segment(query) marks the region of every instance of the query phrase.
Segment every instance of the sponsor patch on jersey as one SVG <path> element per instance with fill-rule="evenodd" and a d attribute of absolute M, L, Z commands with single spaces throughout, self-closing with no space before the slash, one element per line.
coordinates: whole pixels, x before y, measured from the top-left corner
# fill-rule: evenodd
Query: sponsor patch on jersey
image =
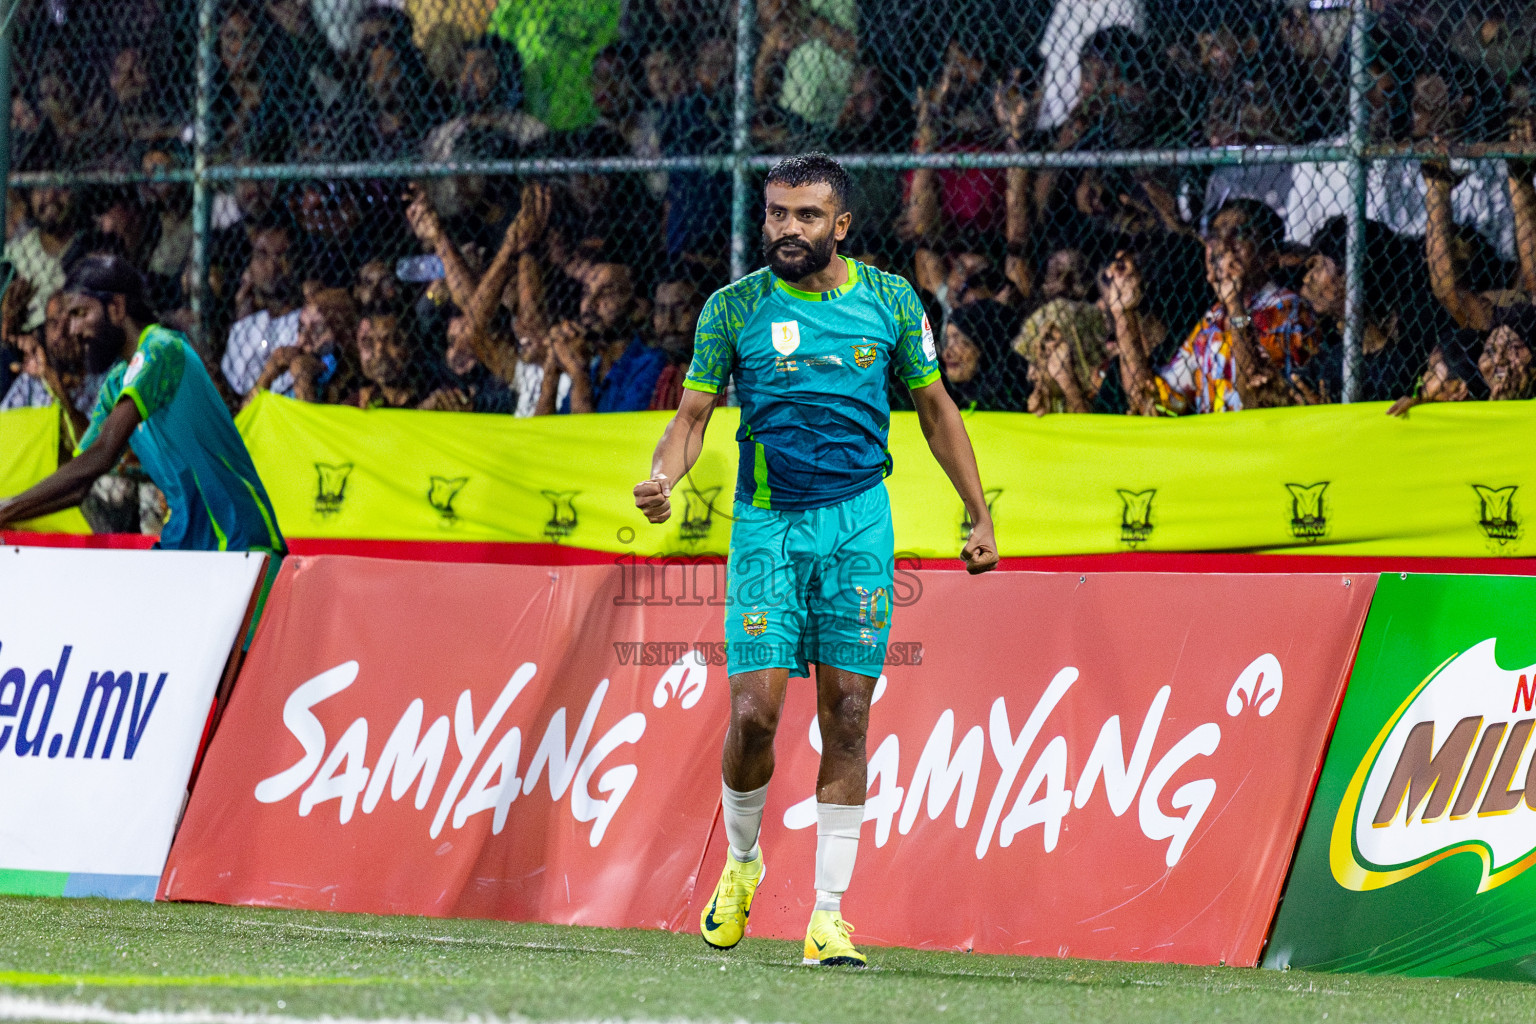
<path fill-rule="evenodd" d="M 872 343 L 852 346 L 856 365 L 861 369 L 870 367 L 874 363 L 877 353 L 877 345 Z"/>
<path fill-rule="evenodd" d="M 796 320 L 772 322 L 772 343 L 775 350 L 782 355 L 787 356 L 795 352 L 800 343 L 800 326 Z"/>
<path fill-rule="evenodd" d="M 929 360 L 937 360 L 937 355 L 935 339 L 926 313 L 922 321 L 922 347 L 925 357 Z"/>
<path fill-rule="evenodd" d="M 136 351 L 131 360 L 125 373 L 124 380 L 124 386 L 131 384 L 142 371 L 144 364 L 144 358 L 142 352 Z"/>

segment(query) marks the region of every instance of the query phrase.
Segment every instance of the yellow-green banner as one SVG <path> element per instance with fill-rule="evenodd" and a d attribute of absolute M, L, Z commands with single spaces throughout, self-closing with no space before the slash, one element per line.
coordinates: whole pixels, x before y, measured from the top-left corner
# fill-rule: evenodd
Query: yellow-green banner
<path fill-rule="evenodd" d="M 0 497 L 8 497 L 26 489 L 52 472 L 58 465 L 60 437 L 59 412 L 53 408 L 27 408 L 0 413 Z M 15 528 L 48 532 L 89 533 L 89 528 L 77 508 L 14 525 Z"/>
<path fill-rule="evenodd" d="M 1510 402 L 1427 405 L 1398 420 L 1378 404 L 1273 410 L 1174 419 L 980 413 L 967 416 L 1002 553 L 1017 556 L 1132 551 L 1237 551 L 1463 557 L 1536 555 L 1526 527 L 1527 499 L 1536 497 L 1536 404 Z M 546 542 L 636 554 L 725 552 L 736 460 L 736 409 L 716 410 L 705 450 L 689 478 L 674 488 L 674 516 L 665 526 L 648 525 L 632 506 L 632 487 L 649 472 L 650 455 L 670 414 L 645 413 L 523 419 L 477 414 L 364 411 L 299 403 L 263 394 L 237 421 L 289 537 Z M 914 414 L 893 416 L 890 445 L 895 465 L 890 487 L 898 548 L 923 557 L 956 557 L 964 518 L 958 498 L 928 451 Z M 0 491 L 12 492 L 46 472 L 50 418 L 0 415 Z"/>
<path fill-rule="evenodd" d="M 1441 556 L 1536 555 L 1525 528 L 1526 498 L 1536 499 L 1536 405 L 1514 402 L 1424 406 L 1397 420 L 1380 405 L 1334 406 L 1158 420 L 1117 417 L 978 413 L 967 417 L 1003 555 L 1035 555 L 1129 551 L 1240 550 Z M 664 527 L 647 524 L 633 508 L 632 487 L 649 473 L 650 455 L 670 414 L 648 413 L 519 419 L 472 414 L 348 410 L 262 396 L 238 421 L 286 530 L 291 536 L 540 541 L 641 554 L 726 551 L 736 467 L 736 409 L 719 409 L 711 422 L 706 448 L 690 477 L 674 488 L 674 516 Z M 898 548 L 925 557 L 955 557 L 961 544 L 963 510 L 955 492 L 927 449 L 914 414 L 894 415 L 890 442 L 895 468 L 890 487 Z"/>

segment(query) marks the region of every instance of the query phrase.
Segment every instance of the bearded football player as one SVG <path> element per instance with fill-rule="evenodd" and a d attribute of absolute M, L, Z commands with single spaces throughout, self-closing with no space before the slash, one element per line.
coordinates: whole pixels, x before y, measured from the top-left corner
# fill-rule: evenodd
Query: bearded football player
<path fill-rule="evenodd" d="M 874 689 L 884 661 L 892 609 L 894 537 L 885 477 L 889 475 L 887 377 L 892 368 L 909 390 L 930 449 L 960 495 L 973 527 L 960 555 L 972 575 L 995 568 L 998 557 L 974 454 L 961 416 L 941 381 L 934 335 L 910 283 L 839 254 L 852 222 L 849 176 L 838 162 L 816 152 L 782 160 L 767 176 L 762 246 L 768 265 L 713 294 L 703 310 L 681 405 L 655 450 L 650 476 L 633 489 L 637 506 L 653 524 L 669 519 L 671 490 L 697 459 L 716 398 L 732 376 L 740 401 L 739 464 L 727 574 L 726 651 L 732 705 L 723 756 L 723 815 L 729 850 L 720 880 L 701 920 L 703 939 L 724 950 L 740 942 L 765 866 L 758 840 L 774 759 L 773 744 L 790 677 L 809 678 L 813 662 L 823 749 L 816 792 L 815 902 L 804 944 L 804 964 L 865 966 L 840 907 L 854 870 L 867 787 L 866 736 Z"/>

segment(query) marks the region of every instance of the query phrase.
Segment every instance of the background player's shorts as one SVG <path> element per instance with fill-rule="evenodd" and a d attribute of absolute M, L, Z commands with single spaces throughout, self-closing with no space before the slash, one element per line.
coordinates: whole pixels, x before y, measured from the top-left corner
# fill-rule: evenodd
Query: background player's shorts
<path fill-rule="evenodd" d="M 790 668 L 791 675 L 809 677 L 808 661 L 877 678 L 883 669 L 891 615 L 894 566 L 894 538 L 888 494 L 883 482 L 854 497 L 828 507 L 803 511 L 769 510 L 736 500 L 728 566 L 725 632 L 728 674 L 774 667 Z"/>

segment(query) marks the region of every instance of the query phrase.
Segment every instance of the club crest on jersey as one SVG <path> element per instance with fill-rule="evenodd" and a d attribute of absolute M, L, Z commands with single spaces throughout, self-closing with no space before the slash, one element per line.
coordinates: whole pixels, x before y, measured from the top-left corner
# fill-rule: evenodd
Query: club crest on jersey
<path fill-rule="evenodd" d="M 743 613 L 743 629 L 750 636 L 755 637 L 760 636 L 767 630 L 767 613 Z"/>
<path fill-rule="evenodd" d="M 868 368 L 874 363 L 877 353 L 877 344 L 872 344 L 852 345 L 856 365 L 861 369 Z"/>
<path fill-rule="evenodd" d="M 922 322 L 922 346 L 925 357 L 930 360 L 937 360 L 936 344 L 929 320 L 925 313 Z"/>
<path fill-rule="evenodd" d="M 787 356 L 796 351 L 800 343 L 800 326 L 797 320 L 772 322 L 772 341 L 773 347 L 779 354 Z"/>

